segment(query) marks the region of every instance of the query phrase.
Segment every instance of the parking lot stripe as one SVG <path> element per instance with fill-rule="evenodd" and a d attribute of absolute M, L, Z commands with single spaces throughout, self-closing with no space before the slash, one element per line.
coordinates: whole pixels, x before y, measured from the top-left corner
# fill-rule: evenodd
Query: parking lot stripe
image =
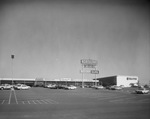
<path fill-rule="evenodd" d="M 10 90 L 10 92 L 8 104 L 10 104 L 12 92 L 12 90 Z"/>
<path fill-rule="evenodd" d="M 40 104 L 42 104 L 39 100 L 35 100 Z"/>
<path fill-rule="evenodd" d="M 35 104 L 38 104 L 33 100 L 31 101 Z"/>
<path fill-rule="evenodd" d="M 24 104 L 25 104 L 23 100 L 22 102 Z"/>
<path fill-rule="evenodd" d="M 29 105 L 30 103 L 30 101 L 26 101 L 28 102 Z"/>
<path fill-rule="evenodd" d="M 59 103 L 51 99 L 47 99 L 44 101 L 46 101 L 52 104 L 57 104 Z"/>
<path fill-rule="evenodd" d="M 43 100 L 39 100 L 46 104 L 47 104 L 49 103 Z"/>
<path fill-rule="evenodd" d="M 15 98 L 16 104 L 18 104 L 17 98 L 16 95 L 15 90 L 13 90 Z"/>
<path fill-rule="evenodd" d="M 51 104 L 55 104 L 54 103 L 48 100 L 44 100 Z"/>
<path fill-rule="evenodd" d="M 4 104 L 5 100 L 3 100 L 1 104 Z"/>

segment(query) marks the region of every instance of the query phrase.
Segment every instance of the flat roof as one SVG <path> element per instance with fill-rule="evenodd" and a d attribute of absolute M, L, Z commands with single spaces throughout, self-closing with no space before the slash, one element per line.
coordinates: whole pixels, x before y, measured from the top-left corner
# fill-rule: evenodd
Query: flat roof
<path fill-rule="evenodd" d="M 109 76 L 97 78 L 98 79 L 104 78 L 115 77 L 134 77 L 138 78 L 138 76 L 125 75 L 116 75 L 112 76 Z"/>
<path fill-rule="evenodd" d="M 23 78 L 0 78 L 0 80 L 18 80 L 21 81 L 19 80 L 25 81 L 23 80 L 28 81 L 35 81 L 35 79 Z"/>
<path fill-rule="evenodd" d="M 67 78 L 65 79 L 66 78 L 56 79 L 50 79 L 38 80 L 35 78 L 36 79 L 28 78 L 0 78 L 1 82 L 3 80 L 8 81 L 12 80 L 17 81 L 61 81 L 59 82 L 64 81 L 77 82 L 83 82 L 81 81 L 88 82 L 99 82 L 97 80 L 89 79 L 82 79 L 84 80 L 80 79 L 70 79 L 72 78 L 68 79 Z"/>

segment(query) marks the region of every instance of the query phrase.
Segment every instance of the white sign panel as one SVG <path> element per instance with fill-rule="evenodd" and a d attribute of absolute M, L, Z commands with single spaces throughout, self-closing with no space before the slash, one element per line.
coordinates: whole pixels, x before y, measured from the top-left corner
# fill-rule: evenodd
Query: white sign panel
<path fill-rule="evenodd" d="M 94 74 L 99 74 L 99 70 L 91 70 L 91 73 Z"/>
<path fill-rule="evenodd" d="M 86 71 L 80 70 L 80 73 L 90 73 L 90 71 Z"/>

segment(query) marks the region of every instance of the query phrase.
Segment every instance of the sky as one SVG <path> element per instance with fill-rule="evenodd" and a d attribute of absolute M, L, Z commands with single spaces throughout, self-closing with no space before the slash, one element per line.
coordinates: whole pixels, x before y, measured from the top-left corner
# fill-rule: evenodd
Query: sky
<path fill-rule="evenodd" d="M 149 83 L 150 79 L 150 23 L 149 2 L 146 0 L 125 0 L 127 1 L 119 0 L 9 0 L 0 1 L 0 77 L 5 78 L 34 78 L 41 77 L 49 79 L 60 78 L 82 78 L 80 71 L 82 68 L 80 61 L 82 59 L 91 59 L 99 61 L 96 69 L 100 71 L 97 75 L 98 78 L 116 75 L 138 76 L 141 83 Z M 85 78 L 92 79 L 96 76 L 93 74 L 85 74 Z M 85 71 L 94 70 L 91 68 L 84 68 Z M 15 55 L 15 59 L 11 59 L 12 54 Z"/>

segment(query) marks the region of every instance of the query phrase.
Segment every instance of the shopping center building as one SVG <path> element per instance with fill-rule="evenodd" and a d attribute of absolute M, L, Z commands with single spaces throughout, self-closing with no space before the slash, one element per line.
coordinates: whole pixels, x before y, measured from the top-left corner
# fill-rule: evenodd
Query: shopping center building
<path fill-rule="evenodd" d="M 137 76 L 129 76 L 115 75 L 117 76 L 112 76 L 99 78 L 96 80 L 99 80 L 99 83 L 104 86 L 107 86 L 114 85 L 127 87 L 136 86 L 138 85 L 139 81 Z"/>
<path fill-rule="evenodd" d="M 33 79 L 17 78 L 0 78 L 0 84 L 17 84 L 19 83 L 28 85 L 33 86 L 43 86 L 48 84 L 52 84 L 69 85 L 82 86 L 83 84 L 86 85 L 100 85 L 107 86 L 114 85 L 128 87 L 134 86 L 138 85 L 139 81 L 137 76 L 129 76 L 115 75 L 117 76 L 112 76 L 99 78 L 93 79 L 75 79 L 67 78 L 53 79 L 37 78 Z"/>
<path fill-rule="evenodd" d="M 66 85 L 70 85 L 81 86 L 82 84 L 87 85 L 93 85 L 97 84 L 98 80 L 88 79 L 73 79 L 69 78 L 53 79 L 37 78 L 33 79 L 35 78 L 31 79 L 23 78 L 0 78 L 0 84 L 25 84 L 31 86 L 43 86 L 49 84 L 55 84 Z"/>

